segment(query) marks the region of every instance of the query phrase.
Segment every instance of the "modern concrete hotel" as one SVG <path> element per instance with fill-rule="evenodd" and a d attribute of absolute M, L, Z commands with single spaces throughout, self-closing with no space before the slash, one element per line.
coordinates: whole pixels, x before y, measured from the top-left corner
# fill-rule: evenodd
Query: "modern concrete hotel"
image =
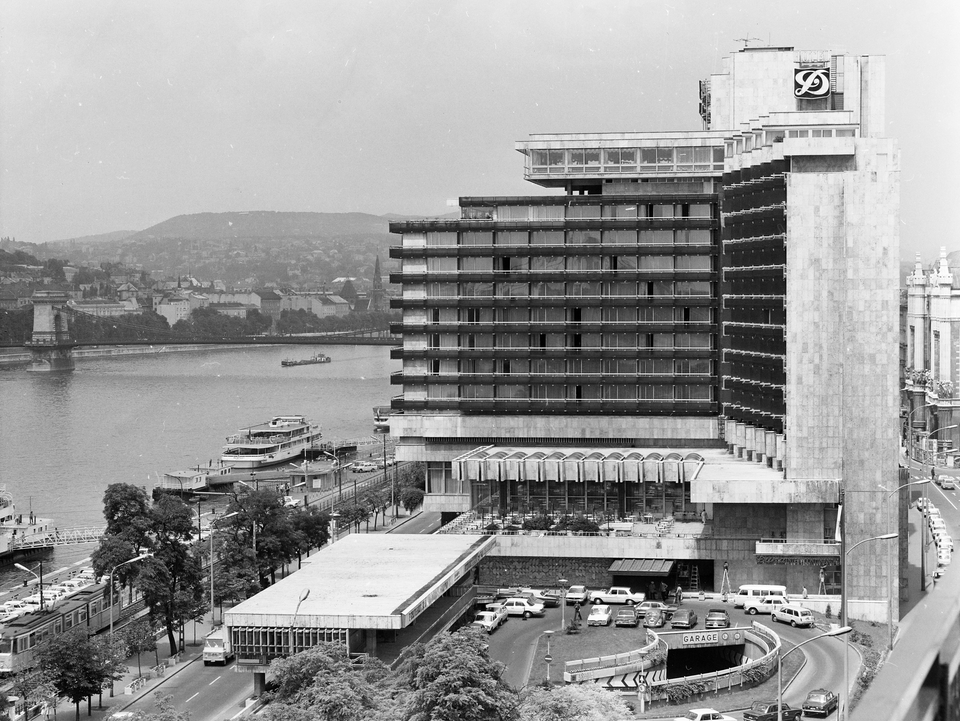
<path fill-rule="evenodd" d="M 444 512 L 454 528 L 467 529 L 474 514 L 520 517 L 538 512 L 585 514 L 616 520 L 621 530 L 600 536 L 503 535 L 479 567 L 483 581 L 567 579 L 606 584 L 625 568 L 658 568 L 657 574 L 627 573 L 640 586 L 652 575 L 711 591 L 754 581 L 786 584 L 789 592 L 839 592 L 841 514 L 848 546 L 899 527 L 898 466 L 898 284 L 899 160 L 896 142 L 884 137 L 884 58 L 785 48 L 747 48 L 724 59 L 721 70 L 700 83 L 701 131 L 536 135 L 517 143 L 527 181 L 556 192 L 525 197 L 463 197 L 459 220 L 424 219 L 390 224 L 403 239 L 390 255 L 401 260 L 402 297 L 390 304 L 402 310 L 399 387 L 390 423 L 399 458 L 427 463 L 427 509 Z M 904 548 L 881 541 L 861 544 L 849 558 L 850 615 L 885 619 Z M 629 559 L 667 561 L 653 565 L 617 563 Z"/>

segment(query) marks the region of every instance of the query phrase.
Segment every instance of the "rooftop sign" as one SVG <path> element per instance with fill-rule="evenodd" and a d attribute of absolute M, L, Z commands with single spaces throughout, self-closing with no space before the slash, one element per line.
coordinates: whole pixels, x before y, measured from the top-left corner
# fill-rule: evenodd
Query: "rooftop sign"
<path fill-rule="evenodd" d="M 795 68 L 794 75 L 795 97 L 799 99 L 815 99 L 830 96 L 830 67 L 808 68 Z"/>

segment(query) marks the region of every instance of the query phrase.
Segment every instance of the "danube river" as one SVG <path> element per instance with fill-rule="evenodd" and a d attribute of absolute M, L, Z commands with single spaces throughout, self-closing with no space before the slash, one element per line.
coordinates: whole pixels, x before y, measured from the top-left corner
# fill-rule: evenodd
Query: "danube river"
<path fill-rule="evenodd" d="M 103 525 L 102 496 L 109 483 L 124 482 L 154 488 L 159 474 L 216 460 L 226 437 L 243 427 L 263 422 L 275 415 L 301 414 L 320 424 L 325 438 L 349 439 L 373 436 L 372 406 L 388 404 L 393 391 L 388 376 L 400 369 L 400 361 L 390 361 L 387 346 L 262 346 L 220 350 L 172 352 L 78 360 L 74 372 L 54 374 L 28 372 L 25 367 L 0 370 L 0 483 L 11 492 L 20 513 L 32 511 L 62 529 Z M 58 547 L 48 559 L 56 569 L 88 556 L 95 545 Z M 306 358 L 319 350 L 332 357 L 332 363 L 281 368 L 282 358 Z"/>

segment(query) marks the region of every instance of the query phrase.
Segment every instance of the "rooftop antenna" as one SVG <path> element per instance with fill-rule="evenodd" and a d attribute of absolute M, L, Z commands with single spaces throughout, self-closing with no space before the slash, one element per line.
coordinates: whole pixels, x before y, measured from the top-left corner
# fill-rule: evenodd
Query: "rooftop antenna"
<path fill-rule="evenodd" d="M 762 42 L 762 39 L 748 36 L 748 37 L 734 39 L 735 42 L 740 42 L 744 43 L 744 50 L 749 46 L 749 42 L 753 41 Z"/>

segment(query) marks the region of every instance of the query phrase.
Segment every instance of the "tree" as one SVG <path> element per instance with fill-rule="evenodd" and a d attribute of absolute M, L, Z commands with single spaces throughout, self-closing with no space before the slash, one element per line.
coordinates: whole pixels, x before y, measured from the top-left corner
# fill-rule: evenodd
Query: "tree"
<path fill-rule="evenodd" d="M 424 646 L 420 657 L 412 659 L 407 671 L 410 679 L 410 689 L 403 700 L 402 718 L 406 721 L 512 721 L 519 719 L 516 695 L 500 678 L 504 666 L 491 660 L 488 654 L 486 642 L 473 629 L 464 629 L 453 634 L 440 634 Z"/>
<path fill-rule="evenodd" d="M 307 552 L 312 548 L 321 548 L 329 539 L 330 515 L 315 506 L 308 506 L 300 510 L 291 513 L 293 526 L 297 536 L 297 556 L 299 564 L 302 553 Z"/>
<path fill-rule="evenodd" d="M 620 695 L 609 691 L 598 685 L 585 684 L 544 688 L 538 687 L 524 695 L 520 708 L 520 718 L 524 721 L 608 721 L 612 719 L 630 718 L 632 714 Z"/>
<path fill-rule="evenodd" d="M 131 721 L 190 721 L 190 714 L 185 711 L 181 711 L 174 708 L 171 695 L 158 691 L 154 694 L 155 702 L 156 712 L 150 713 L 139 711 L 134 715 Z"/>
<path fill-rule="evenodd" d="M 281 721 L 314 719 L 318 721 L 359 721 L 374 716 L 380 704 L 379 691 L 388 675 L 387 667 L 377 659 L 369 659 L 359 666 L 352 663 L 344 645 L 333 643 L 322 643 L 291 657 L 275 659 L 271 664 L 271 671 L 276 683 L 276 689 L 269 695 L 270 701 L 263 716 L 269 721 Z"/>
<path fill-rule="evenodd" d="M 153 651 L 157 650 L 156 632 L 148 620 L 141 619 L 127 626 L 122 638 L 128 652 L 137 656 L 138 670 L 138 675 L 142 677 L 142 669 L 140 655 L 144 652 Z"/>
<path fill-rule="evenodd" d="M 291 562 L 298 554 L 304 538 L 298 533 L 291 515 L 300 511 L 283 506 L 280 496 L 272 489 L 252 490 L 242 495 L 236 495 L 227 510 L 237 514 L 229 520 L 223 548 L 226 557 L 238 563 L 254 563 L 261 586 L 265 588 L 268 584 L 267 579 L 275 581 L 275 570 L 283 564 Z M 245 549 L 255 549 L 255 555 L 250 556 Z"/>
<path fill-rule="evenodd" d="M 39 648 L 39 667 L 47 673 L 59 694 L 68 698 L 75 703 L 77 721 L 80 717 L 79 703 L 84 699 L 91 697 L 100 690 L 105 680 L 103 663 L 98 658 L 98 649 L 87 635 L 83 627 L 76 627 L 50 639 Z"/>
<path fill-rule="evenodd" d="M 404 487 L 400 494 L 400 502 L 407 511 L 411 512 L 423 503 L 424 493 L 421 489 L 413 487 Z"/>

